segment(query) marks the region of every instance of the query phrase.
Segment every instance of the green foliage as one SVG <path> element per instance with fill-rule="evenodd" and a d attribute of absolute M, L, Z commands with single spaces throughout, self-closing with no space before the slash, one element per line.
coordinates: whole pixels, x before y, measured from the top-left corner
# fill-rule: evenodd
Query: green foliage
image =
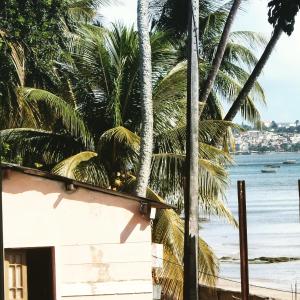
<path fill-rule="evenodd" d="M 53 59 L 57 57 L 57 54 L 63 41 L 62 31 L 60 22 L 66 10 L 66 2 L 59 0 L 42 0 L 38 1 L 28 0 L 23 1 L 13 0 L 5 0 L 0 2 L 0 29 L 6 33 L 9 41 L 15 43 L 21 43 L 32 53 L 27 64 L 36 64 L 45 68 L 47 68 Z"/>
<path fill-rule="evenodd" d="M 285 32 L 289 35 L 291 35 L 294 30 L 295 20 L 295 18 L 299 11 L 300 7 L 300 1 L 298 0 L 273 0 L 268 3 L 269 9 L 268 16 L 269 14 L 269 21 L 274 27 L 279 26 Z"/>
<path fill-rule="evenodd" d="M 52 7 L 58 0 L 41 0 L 35 8 L 32 3 L 37 1 L 29 0 L 24 2 L 9 0 L 0 4 L 4 10 L 0 12 L 0 57 L 1 61 L 0 70 L 0 131 L 2 140 L 10 147 L 5 154 L 8 161 L 17 161 L 27 166 L 38 166 L 54 173 L 115 190 L 131 192 L 134 184 L 139 153 L 141 125 L 141 98 L 139 64 L 139 50 L 137 32 L 120 24 L 114 24 L 110 30 L 92 23 L 96 6 L 107 1 L 80 0 L 59 1 L 58 6 Z M 164 289 L 170 294 L 170 287 L 174 287 L 176 297 L 180 298 L 182 287 L 183 224 L 178 214 L 183 206 L 183 190 L 186 132 L 186 88 L 187 66 L 185 59 L 185 31 L 187 18 L 180 18 L 178 25 L 173 18 L 187 11 L 187 2 L 179 0 L 173 1 L 156 1 L 154 27 L 151 34 L 153 78 L 154 130 L 154 154 L 152 159 L 151 180 L 147 196 L 177 205 L 178 211 L 168 211 L 161 213 L 153 228 L 153 240 L 166 244 L 165 256 L 168 260 L 175 261 L 178 266 L 167 264 L 162 274 Z M 226 136 L 224 150 L 211 146 L 212 140 L 238 127 L 229 122 L 218 121 L 222 118 L 222 102 L 232 102 L 246 80 L 249 71 L 257 61 L 253 51 L 266 43 L 260 35 L 250 32 L 237 32 L 232 34 L 223 62 L 211 95 L 200 121 L 199 167 L 200 175 L 199 199 L 204 214 L 220 216 L 236 226 L 234 219 L 224 203 L 224 192 L 228 183 L 227 165 L 232 162 L 227 150 L 229 141 Z M 203 0 L 201 4 L 200 57 L 200 78 L 206 77 L 228 13 L 228 6 L 218 6 L 217 2 Z M 256 100 L 264 103 L 265 98 L 261 86 L 257 83 L 242 110 L 243 115 L 253 123 L 260 118 L 255 105 Z M 218 268 L 216 259 L 208 245 L 201 241 L 201 271 L 217 275 Z M 203 280 L 213 284 L 212 277 L 202 276 Z M 159 18 L 161 9 L 165 10 L 163 18 Z M 176 26 L 178 35 L 171 29 Z M 176 14 L 172 15 L 173 9 L 178 9 Z"/>

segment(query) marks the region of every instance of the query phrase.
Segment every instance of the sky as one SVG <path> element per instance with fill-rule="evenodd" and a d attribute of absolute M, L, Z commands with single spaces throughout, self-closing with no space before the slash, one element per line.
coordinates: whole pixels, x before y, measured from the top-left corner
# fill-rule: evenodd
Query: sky
<path fill-rule="evenodd" d="M 297 16 L 295 30 L 291 38 L 284 34 L 279 42 L 275 51 L 268 62 L 259 80 L 265 91 L 267 102 L 267 107 L 259 106 L 263 121 L 269 121 L 274 120 L 278 122 L 294 122 L 300 118 L 300 47 L 300 16 Z M 260 32 L 270 37 L 273 29 L 267 20 L 267 6 L 268 0 L 248 0 L 241 11 L 240 11 L 234 26 L 234 30 L 247 30 Z M 101 9 L 101 15 L 103 15 L 107 23 L 115 21 L 121 21 L 129 25 L 136 23 L 136 14 L 137 0 L 118 0 L 119 4 Z"/>

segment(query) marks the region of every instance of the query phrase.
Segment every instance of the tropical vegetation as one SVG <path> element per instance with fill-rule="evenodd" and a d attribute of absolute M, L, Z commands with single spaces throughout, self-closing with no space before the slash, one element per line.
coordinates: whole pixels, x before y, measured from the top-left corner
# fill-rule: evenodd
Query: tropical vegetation
<path fill-rule="evenodd" d="M 96 10 L 109 1 L 84 0 L 40 1 L 37 7 L 32 0 L 23 4 L 15 0 L 0 3 L 0 126 L 2 142 L 2 157 L 7 161 L 38 168 L 103 187 L 123 192 L 134 193 L 139 176 L 141 139 L 143 126 L 143 101 L 144 91 L 141 85 L 139 34 L 134 28 L 115 23 L 107 27 L 103 26 Z M 182 299 L 183 269 L 183 221 L 180 217 L 183 208 L 186 138 L 186 25 L 187 8 L 182 0 L 153 2 L 150 8 L 153 22 L 150 34 L 152 79 L 153 131 L 150 179 L 147 190 L 147 197 L 175 205 L 178 209 L 159 212 L 153 224 L 153 241 L 164 244 L 164 268 L 157 276 L 163 286 L 164 294 L 173 299 Z M 226 166 L 232 162 L 228 151 L 231 140 L 230 129 L 238 127 L 225 117 L 224 104 L 234 104 L 258 61 L 254 49 L 266 46 L 266 39 L 259 34 L 252 32 L 228 32 L 223 48 L 223 56 L 216 69 L 207 98 L 207 104 L 201 106 L 199 157 L 199 198 L 201 210 L 205 216 L 214 215 L 225 218 L 233 224 L 237 224 L 223 202 L 228 179 Z M 216 1 L 202 0 L 201 6 L 199 45 L 199 65 L 200 85 L 204 86 L 221 39 L 232 3 L 221 5 Z M 255 79 L 237 107 L 244 118 L 255 125 L 261 118 L 255 102 L 265 102 L 264 90 Z M 204 241 L 200 239 L 200 278 L 204 283 L 214 284 L 218 270 L 218 263 L 215 255 Z M 222 141 L 222 148 L 214 145 L 215 140 Z"/>

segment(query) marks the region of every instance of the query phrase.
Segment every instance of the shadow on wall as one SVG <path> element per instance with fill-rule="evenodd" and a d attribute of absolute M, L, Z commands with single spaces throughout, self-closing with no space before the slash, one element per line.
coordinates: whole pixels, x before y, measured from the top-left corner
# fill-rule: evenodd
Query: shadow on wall
<path fill-rule="evenodd" d="M 7 193 L 16 195 L 34 191 L 35 192 L 47 196 L 52 194 L 53 208 L 57 209 L 62 201 L 67 201 L 69 200 L 90 203 L 96 203 L 100 205 L 110 206 L 122 208 L 132 213 L 131 218 L 120 234 L 120 243 L 126 243 L 131 234 L 137 226 L 140 226 L 140 231 L 144 231 L 150 225 L 149 220 L 142 217 L 139 211 L 139 202 L 122 198 L 122 195 L 116 196 L 103 193 L 82 188 L 78 188 L 71 192 L 66 190 L 65 183 L 41 177 L 38 177 L 31 175 L 12 171 L 4 181 L 4 192 Z M 24 201 L 24 197 L 16 197 L 14 201 Z M 119 220 L 111 220 L 111 224 L 107 224 L 107 226 L 114 226 L 112 225 Z M 43 201 L 42 197 L 39 196 L 40 200 Z"/>
<path fill-rule="evenodd" d="M 142 223 L 141 220 L 141 216 L 139 215 L 134 214 L 124 229 L 121 233 L 120 238 L 120 243 L 125 243 L 137 225 L 140 224 L 140 230 L 143 231 L 149 226 L 149 224 L 145 222 Z"/>
<path fill-rule="evenodd" d="M 125 209 L 134 213 L 138 213 L 137 202 L 123 199 L 122 195 L 118 196 L 106 194 L 102 192 L 94 191 L 80 187 L 73 191 L 67 191 L 65 183 L 41 177 L 34 176 L 29 174 L 19 173 L 12 170 L 3 182 L 3 189 L 4 193 L 14 194 L 16 195 L 34 191 L 46 195 L 55 194 L 57 198 L 53 204 L 53 208 L 57 208 L 60 204 L 62 200 L 70 200 L 91 203 L 98 203 L 102 205 L 119 207 Z M 20 202 L 22 199 L 20 196 Z"/>

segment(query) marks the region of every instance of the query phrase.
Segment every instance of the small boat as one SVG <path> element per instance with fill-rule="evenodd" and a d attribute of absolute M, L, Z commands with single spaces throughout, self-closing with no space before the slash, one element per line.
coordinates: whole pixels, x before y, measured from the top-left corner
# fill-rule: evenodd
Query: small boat
<path fill-rule="evenodd" d="M 280 165 L 276 164 L 268 164 L 264 166 L 267 168 L 280 168 Z"/>
<path fill-rule="evenodd" d="M 295 164 L 298 162 L 295 160 L 287 160 L 282 163 L 284 164 Z"/>
<path fill-rule="evenodd" d="M 263 173 L 276 173 L 277 172 L 276 168 L 265 168 L 260 171 Z"/>

